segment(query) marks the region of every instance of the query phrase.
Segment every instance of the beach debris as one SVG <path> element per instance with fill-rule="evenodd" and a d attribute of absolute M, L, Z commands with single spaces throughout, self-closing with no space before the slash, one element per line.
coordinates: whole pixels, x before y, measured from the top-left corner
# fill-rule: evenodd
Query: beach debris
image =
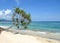
<path fill-rule="evenodd" d="M 0 35 L 2 31 L 5 30 L 4 28 L 0 27 Z"/>

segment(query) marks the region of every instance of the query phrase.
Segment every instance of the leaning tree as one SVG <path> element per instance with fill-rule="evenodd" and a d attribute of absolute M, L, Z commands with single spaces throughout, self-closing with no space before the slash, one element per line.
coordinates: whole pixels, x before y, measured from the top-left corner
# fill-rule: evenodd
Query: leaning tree
<path fill-rule="evenodd" d="M 24 28 L 25 30 L 27 27 L 27 25 L 29 25 L 31 21 L 30 13 L 27 14 L 24 10 L 22 10 L 19 8 L 15 8 L 14 11 L 12 18 L 13 24 L 14 25 L 18 28 L 19 28 L 21 24 Z"/>

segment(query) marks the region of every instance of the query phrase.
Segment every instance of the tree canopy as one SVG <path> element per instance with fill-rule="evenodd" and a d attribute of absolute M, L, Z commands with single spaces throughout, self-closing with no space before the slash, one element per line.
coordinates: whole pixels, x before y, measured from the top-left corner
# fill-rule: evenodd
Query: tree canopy
<path fill-rule="evenodd" d="M 24 28 L 25 30 L 27 27 L 27 25 L 29 25 L 31 21 L 31 17 L 29 12 L 28 15 L 25 11 L 19 8 L 15 8 L 14 11 L 12 18 L 13 24 L 18 28 L 19 28 L 21 24 Z"/>

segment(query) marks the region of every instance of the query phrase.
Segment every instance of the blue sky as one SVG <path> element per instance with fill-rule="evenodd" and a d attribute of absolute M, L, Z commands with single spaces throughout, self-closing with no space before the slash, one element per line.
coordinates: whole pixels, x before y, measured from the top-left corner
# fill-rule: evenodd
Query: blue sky
<path fill-rule="evenodd" d="M 11 19 L 11 17 L 14 7 L 20 7 L 20 8 L 25 10 L 27 13 L 31 13 L 32 22 L 33 21 L 60 21 L 60 0 L 0 0 L 0 18 L 3 19 Z"/>

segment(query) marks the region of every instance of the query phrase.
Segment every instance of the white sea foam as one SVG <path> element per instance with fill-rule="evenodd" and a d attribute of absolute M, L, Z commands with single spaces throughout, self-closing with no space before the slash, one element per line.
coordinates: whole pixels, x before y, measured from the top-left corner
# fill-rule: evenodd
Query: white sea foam
<path fill-rule="evenodd" d="M 0 27 L 4 28 L 8 28 L 10 26 L 0 26 Z"/>
<path fill-rule="evenodd" d="M 23 34 L 33 35 L 38 36 L 45 37 L 53 39 L 60 40 L 60 33 L 56 33 L 46 32 L 37 31 L 27 30 L 20 30 L 20 33 Z"/>
<path fill-rule="evenodd" d="M 26 30 L 20 30 L 16 29 L 12 29 L 10 30 L 14 32 L 12 33 L 18 33 L 28 35 L 32 35 L 44 37 L 55 39 L 60 40 L 60 33 L 56 33 L 46 32 L 38 31 Z M 0 27 L 7 28 L 10 26 L 0 26 Z"/>

